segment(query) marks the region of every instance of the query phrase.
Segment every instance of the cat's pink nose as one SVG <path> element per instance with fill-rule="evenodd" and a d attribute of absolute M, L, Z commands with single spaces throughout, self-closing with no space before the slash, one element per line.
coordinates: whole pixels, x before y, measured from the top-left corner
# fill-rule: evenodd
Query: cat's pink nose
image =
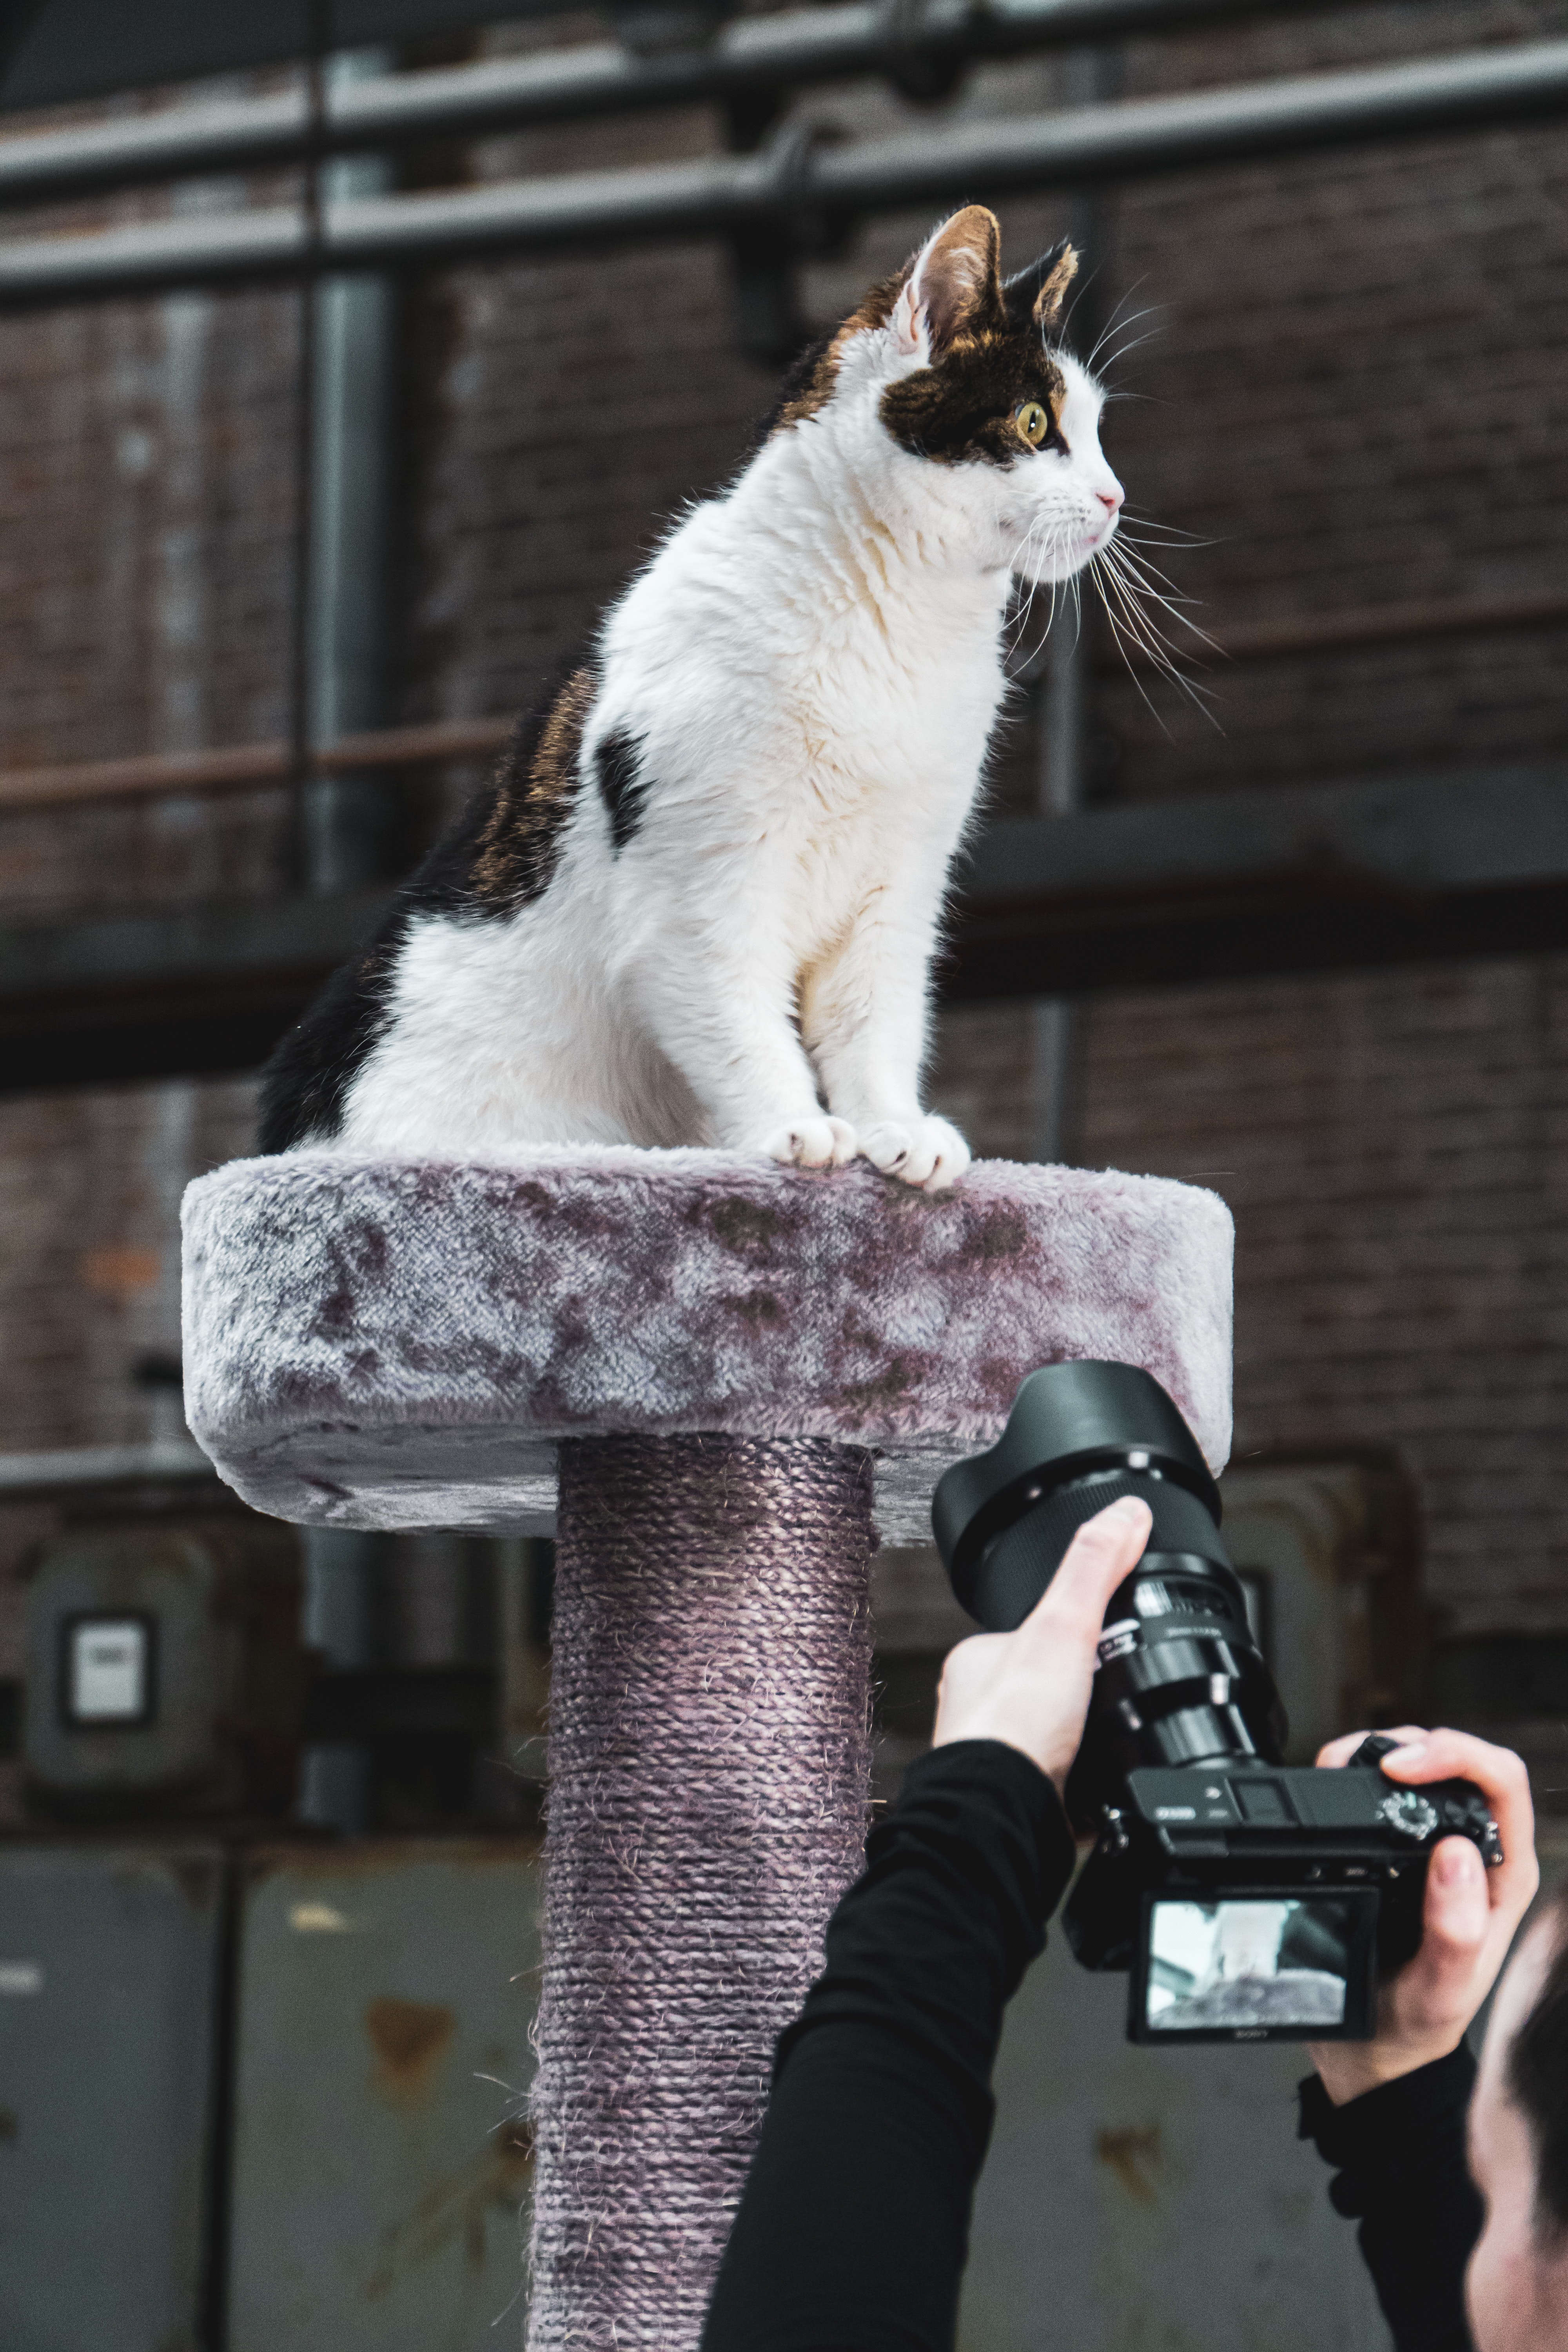
<path fill-rule="evenodd" d="M 1110 513 L 1113 515 L 1118 511 L 1124 499 L 1124 492 L 1119 484 L 1112 490 L 1102 489 L 1096 494 Z"/>

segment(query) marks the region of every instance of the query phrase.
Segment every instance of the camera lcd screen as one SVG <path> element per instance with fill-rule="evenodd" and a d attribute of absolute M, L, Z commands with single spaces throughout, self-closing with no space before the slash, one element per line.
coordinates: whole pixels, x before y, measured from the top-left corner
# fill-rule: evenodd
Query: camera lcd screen
<path fill-rule="evenodd" d="M 1138 2041 L 1198 2037 L 1219 2040 L 1356 2038 L 1370 2031 L 1371 1969 L 1377 1897 L 1370 1892 L 1301 1895 L 1250 1892 L 1206 1900 L 1156 1896 L 1148 1901 L 1142 1965 L 1135 1974 L 1133 2031 Z"/>

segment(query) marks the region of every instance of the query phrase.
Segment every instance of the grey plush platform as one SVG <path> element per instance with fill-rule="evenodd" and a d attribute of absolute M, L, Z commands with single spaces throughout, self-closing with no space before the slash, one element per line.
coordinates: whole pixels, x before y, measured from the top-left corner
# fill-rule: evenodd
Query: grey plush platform
<path fill-rule="evenodd" d="M 927 1538 L 930 1490 L 947 1462 L 995 1438 L 1023 1375 L 1047 1361 L 1100 1357 L 1142 1364 L 1176 1398 L 1216 1472 L 1229 1448 L 1232 1223 L 1217 1196 L 1163 1179 L 978 1161 L 953 1192 L 929 1197 L 884 1180 L 866 1164 L 807 1172 L 717 1151 L 540 1150 L 508 1163 L 367 1161 L 323 1152 L 237 1161 L 191 1185 L 184 1202 L 184 1355 L 188 1423 L 225 1479 L 258 1508 L 290 1520 L 359 1528 L 541 1531 L 552 1523 L 557 1441 L 607 1431 L 828 1436 L 877 1450 L 879 1524 L 894 1541 Z"/>

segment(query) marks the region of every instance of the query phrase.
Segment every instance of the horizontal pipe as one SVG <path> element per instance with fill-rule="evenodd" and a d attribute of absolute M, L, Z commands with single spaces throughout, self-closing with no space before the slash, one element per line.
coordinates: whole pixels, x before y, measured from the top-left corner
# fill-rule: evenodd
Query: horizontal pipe
<path fill-rule="evenodd" d="M 0 773 L 0 813 L 37 812 L 67 806 L 196 794 L 216 795 L 292 781 L 297 772 L 290 746 L 282 740 L 199 751 L 36 767 Z M 348 772 L 446 764 L 489 758 L 505 746 L 516 721 L 506 718 L 452 721 L 353 733 L 320 747 L 306 762 L 306 774 L 329 777 Z"/>
<path fill-rule="evenodd" d="M 994 0 L 978 9 L 968 0 L 926 0 L 915 10 L 894 10 L 876 0 L 855 0 L 853 5 L 815 7 L 727 24 L 706 47 L 648 56 L 616 43 L 586 44 L 553 52 L 328 85 L 321 146 L 327 153 L 394 150 L 419 141 L 466 139 L 538 125 L 683 105 L 730 102 L 784 89 L 868 77 L 907 78 L 911 68 L 952 68 L 972 59 L 1011 58 L 1073 43 L 1178 31 L 1217 20 L 1257 18 L 1333 5 L 1335 0 Z M 37 203 L 201 173 L 249 172 L 297 163 L 313 150 L 306 94 L 295 89 L 238 102 L 171 108 L 151 115 L 0 139 L 0 203 Z"/>
<path fill-rule="evenodd" d="M 1277 615 L 1227 625 L 1221 639 L 1206 644 L 1196 638 L 1175 642 L 1174 653 L 1199 661 L 1248 665 L 1327 655 L 1345 654 L 1468 636 L 1521 632 L 1568 624 L 1568 593 L 1561 592 L 1490 601 L 1425 600 L 1312 614 Z M 1107 677 L 1125 675 L 1129 666 L 1141 669 L 1163 666 L 1124 634 L 1121 646 L 1101 655 L 1098 667 Z M 1044 674 L 1044 648 L 1031 666 L 1032 674 Z"/>
<path fill-rule="evenodd" d="M 981 830 L 961 870 L 938 984 L 948 999 L 1059 994 L 1239 976 L 1495 955 L 1558 954 L 1568 928 L 1568 773 L 1561 761 L 1535 768 L 1478 768 L 1358 782 L 1224 792 L 1044 819 L 994 819 Z M 0 1095 L 251 1069 L 261 1063 L 334 967 L 355 951 L 386 911 L 390 891 L 340 898 L 254 898 L 93 918 L 0 934 Z"/>
<path fill-rule="evenodd" d="M 8 1504 L 92 1489 L 215 1480 L 212 1463 L 191 1440 L 133 1444 L 58 1448 L 28 1453 L 0 1454 L 0 1499 Z"/>
<path fill-rule="evenodd" d="M 1568 593 L 1557 593 L 1487 602 L 1431 600 L 1317 614 L 1276 616 L 1231 625 L 1210 652 L 1217 659 L 1244 664 L 1568 625 Z M 51 765 L 0 772 L 0 813 L 24 814 L 77 805 L 132 802 L 187 794 L 216 795 L 292 781 L 295 772 L 290 748 L 280 740 L 195 751 Z M 307 772 L 325 776 L 374 769 L 395 770 L 489 759 L 503 749 L 514 730 L 514 718 L 502 717 L 440 722 L 351 734 L 317 749 Z M 1101 666 L 1107 676 L 1124 676 L 1127 665 L 1119 654 L 1106 656 Z M 1128 648 L 1136 667 L 1147 663 L 1138 647 Z"/>
<path fill-rule="evenodd" d="M 176 218 L 88 234 L 12 240 L 0 247 L 0 304 L 15 308 L 369 268 L 433 266 L 490 255 L 543 254 L 588 246 L 724 236 L 763 221 L 810 237 L 866 213 L 1160 173 L 1417 132 L 1519 122 L 1568 112 L 1568 39 L 1372 68 L 1021 118 L 955 124 L 837 148 L 789 140 L 759 155 L 714 154 L 692 162 L 328 205 L 318 241 L 295 209 Z"/>

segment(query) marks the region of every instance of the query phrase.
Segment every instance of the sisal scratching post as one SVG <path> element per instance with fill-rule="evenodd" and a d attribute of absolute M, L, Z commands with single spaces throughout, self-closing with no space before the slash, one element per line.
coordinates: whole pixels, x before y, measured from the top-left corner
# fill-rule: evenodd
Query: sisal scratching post
<path fill-rule="evenodd" d="M 858 1868 L 870 1781 L 868 1573 L 874 1541 L 869 1456 L 823 1440 L 687 1436 L 574 1440 L 562 1447 L 545 1924 L 547 1974 L 539 2023 L 531 2345 L 694 2345 L 753 2143 L 773 2044 L 821 1963 L 821 1926 Z"/>
<path fill-rule="evenodd" d="M 817 1968 L 826 1917 L 859 1864 L 868 1796 L 868 1566 L 877 1536 L 925 1540 L 931 1488 L 949 1461 L 996 1439 L 1020 1380 L 1042 1362 L 1102 1357 L 1142 1364 L 1177 1399 L 1216 1471 L 1229 1442 L 1230 1217 L 1214 1195 L 1160 1180 L 979 1162 L 953 1192 L 927 1199 L 857 1166 L 819 1175 L 714 1152 L 611 1150 L 480 1164 L 367 1161 L 325 1153 L 235 1163 L 192 1186 L 185 1202 L 185 1355 L 189 1423 L 226 1478 L 257 1507 L 293 1520 L 359 1528 L 543 1528 L 559 1514 L 530 2347 L 692 2347 L 761 2118 L 773 2042 Z"/>

